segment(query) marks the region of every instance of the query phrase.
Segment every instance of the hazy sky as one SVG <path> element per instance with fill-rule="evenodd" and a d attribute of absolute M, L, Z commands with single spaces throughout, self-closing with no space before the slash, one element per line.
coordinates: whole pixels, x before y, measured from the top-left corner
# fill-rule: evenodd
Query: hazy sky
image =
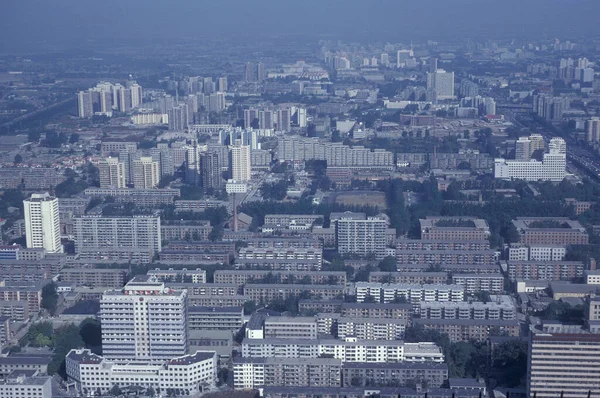
<path fill-rule="evenodd" d="M 226 36 L 244 38 L 265 35 L 299 35 L 398 41 L 431 39 L 440 40 L 446 37 L 485 37 L 503 35 L 548 37 L 583 34 L 596 35 L 600 33 L 600 0 L 309 0 L 21 0 L 2 0 L 0 7 L 0 46 L 42 41 L 57 42 L 86 40 L 92 38 L 174 38 L 181 37 L 216 38 Z"/>

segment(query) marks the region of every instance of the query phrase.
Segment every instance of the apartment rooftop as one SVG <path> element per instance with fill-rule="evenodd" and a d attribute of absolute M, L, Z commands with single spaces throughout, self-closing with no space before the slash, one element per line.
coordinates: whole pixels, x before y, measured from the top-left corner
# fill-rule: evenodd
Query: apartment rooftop
<path fill-rule="evenodd" d="M 583 225 L 579 222 L 565 217 L 518 217 L 512 221 L 518 231 L 536 230 L 559 231 L 572 230 L 576 230 L 583 233 L 587 233 L 587 231 Z"/>
<path fill-rule="evenodd" d="M 452 216 L 446 217 L 428 216 L 424 219 L 419 220 L 422 229 L 429 228 L 429 229 L 436 228 L 449 228 L 466 230 L 471 229 L 483 230 L 489 232 L 489 226 L 486 220 L 474 217 Z"/>

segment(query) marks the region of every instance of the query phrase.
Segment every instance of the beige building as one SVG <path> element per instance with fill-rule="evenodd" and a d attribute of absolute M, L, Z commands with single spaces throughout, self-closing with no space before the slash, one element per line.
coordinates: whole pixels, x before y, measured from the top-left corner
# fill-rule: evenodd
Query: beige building
<path fill-rule="evenodd" d="M 100 188 L 126 188 L 125 167 L 124 163 L 120 162 L 118 158 L 110 157 L 104 159 L 98 163 L 99 176 L 100 180 Z"/>
<path fill-rule="evenodd" d="M 133 166 L 134 170 L 133 175 L 134 188 L 148 189 L 156 187 L 160 180 L 160 171 L 159 162 L 153 161 L 151 157 L 142 157 L 133 161 Z"/>

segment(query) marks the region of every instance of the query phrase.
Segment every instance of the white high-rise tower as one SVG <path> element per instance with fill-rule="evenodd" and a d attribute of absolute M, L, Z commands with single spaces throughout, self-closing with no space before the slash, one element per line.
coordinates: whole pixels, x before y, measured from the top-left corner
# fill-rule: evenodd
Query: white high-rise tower
<path fill-rule="evenodd" d="M 240 182 L 249 181 L 251 178 L 251 163 L 250 146 L 241 145 L 241 140 L 236 140 L 235 144 L 229 147 L 230 149 L 230 162 L 231 178 L 236 181 Z"/>
<path fill-rule="evenodd" d="M 34 194 L 28 199 L 24 200 L 24 206 L 26 233 L 26 239 L 27 247 L 32 248 L 42 248 L 51 253 L 63 253 L 63 247 L 61 243 L 59 212 L 58 199 L 52 196 L 47 193 L 42 194 Z"/>
<path fill-rule="evenodd" d="M 108 291 L 103 294 L 100 304 L 102 335 L 102 345 L 104 358 L 118 362 L 141 361 L 164 361 L 176 357 L 186 355 L 188 350 L 187 311 L 187 291 L 167 288 L 153 276 L 145 275 L 139 275 L 130 281 L 122 290 Z"/>

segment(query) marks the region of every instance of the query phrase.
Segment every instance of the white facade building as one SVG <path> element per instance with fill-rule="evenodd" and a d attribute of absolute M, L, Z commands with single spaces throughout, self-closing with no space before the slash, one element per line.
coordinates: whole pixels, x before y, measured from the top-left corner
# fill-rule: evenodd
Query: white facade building
<path fill-rule="evenodd" d="M 566 142 L 561 138 L 554 138 L 550 141 L 549 152 L 545 154 L 541 162 L 533 159 L 528 161 L 522 160 L 508 160 L 500 158 L 495 159 L 494 176 L 499 179 L 520 179 L 528 181 L 537 181 L 541 180 L 558 182 L 563 180 L 566 175 Z"/>
<path fill-rule="evenodd" d="M 134 187 L 137 189 L 147 189 L 156 187 L 158 185 L 160 178 L 160 169 L 159 162 L 153 161 L 152 157 L 141 157 L 133 161 L 133 177 Z"/>
<path fill-rule="evenodd" d="M 0 382 L 0 398 L 52 398 L 52 384 L 50 376 L 41 376 L 27 377 L 24 375 L 17 372 L 17 376 L 10 375 Z"/>
<path fill-rule="evenodd" d="M 241 141 L 237 140 L 235 144 L 229 147 L 230 151 L 230 164 L 231 178 L 239 182 L 249 181 L 251 178 L 251 165 L 250 146 L 241 144 Z"/>
<path fill-rule="evenodd" d="M 34 194 L 28 199 L 24 200 L 24 210 L 26 233 L 26 242 L 28 248 L 43 248 L 46 252 L 55 253 L 63 253 L 63 247 L 61 243 L 60 229 L 59 208 L 58 199 L 46 193 L 42 194 Z"/>
<path fill-rule="evenodd" d="M 126 188 L 126 183 L 125 166 L 123 162 L 119 161 L 119 159 L 115 157 L 108 157 L 98 163 L 100 184 L 100 188 Z"/>
<path fill-rule="evenodd" d="M 66 370 L 69 381 L 75 382 L 78 390 L 85 396 L 91 396 L 99 390 L 103 394 L 107 393 L 116 385 L 122 388 L 124 387 L 137 386 L 145 388 L 152 388 L 157 396 L 165 396 L 173 394 L 180 396 L 191 396 L 203 391 L 207 387 L 213 387 L 217 379 L 217 356 L 215 352 L 208 352 L 198 351 L 194 354 L 177 357 L 161 363 L 130 363 L 120 364 L 112 362 L 85 349 L 71 350 L 66 357 Z"/>
<path fill-rule="evenodd" d="M 364 302 L 367 297 L 372 297 L 376 303 L 390 303 L 398 298 L 403 297 L 409 302 L 413 304 L 417 304 L 423 301 L 439 301 L 443 302 L 460 301 L 464 301 L 464 287 L 457 285 L 450 285 L 428 284 L 423 285 L 417 284 L 386 284 L 370 282 L 357 282 L 355 285 L 355 290 L 357 302 Z"/>
<path fill-rule="evenodd" d="M 359 340 L 353 337 L 348 337 L 344 339 L 259 339 L 244 339 L 242 343 L 242 357 L 247 358 L 253 357 L 276 358 L 316 358 L 328 356 L 347 362 L 366 362 L 375 363 L 398 362 L 428 362 L 443 363 L 444 356 L 440 348 L 436 344 L 427 342 L 413 343 L 405 343 L 399 340 L 382 340 L 378 341 L 368 340 Z"/>
<path fill-rule="evenodd" d="M 440 100 L 451 99 L 455 97 L 454 88 L 454 72 L 447 72 L 443 69 L 439 69 L 434 72 L 427 72 L 427 89 L 433 97 L 431 100 Z"/>
<path fill-rule="evenodd" d="M 187 354 L 188 348 L 187 319 L 187 291 L 166 288 L 164 282 L 158 282 L 155 276 L 142 275 L 134 278 L 121 290 L 106 291 L 100 302 L 100 308 L 102 324 L 102 338 L 103 354 L 108 360 L 123 361 L 162 361 Z"/>

